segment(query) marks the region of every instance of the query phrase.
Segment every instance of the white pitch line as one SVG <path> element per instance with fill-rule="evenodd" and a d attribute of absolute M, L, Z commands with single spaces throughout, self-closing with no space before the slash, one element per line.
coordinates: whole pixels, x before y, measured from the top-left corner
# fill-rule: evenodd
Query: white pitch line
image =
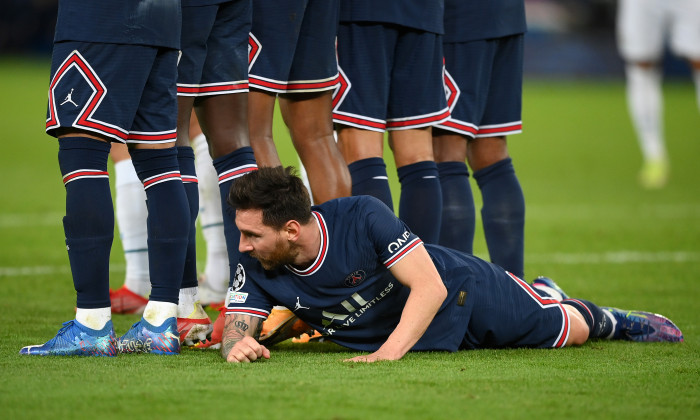
<path fill-rule="evenodd" d="M 561 264 L 618 264 L 641 263 L 678 263 L 695 262 L 700 261 L 700 252 L 686 251 L 671 251 L 649 252 L 624 250 L 622 251 L 612 251 L 600 253 L 562 253 L 526 255 L 526 262 L 548 263 Z"/>
<path fill-rule="evenodd" d="M 526 255 L 526 263 L 536 263 L 541 264 L 545 263 L 569 265 L 588 264 L 628 264 L 633 263 L 637 264 L 646 263 L 674 263 L 679 264 L 693 262 L 700 262 L 700 252 L 692 251 L 670 251 L 650 252 L 626 250 L 622 251 L 612 251 L 600 253 L 568 253 L 534 254 Z M 70 274 L 69 265 L 63 266 L 36 266 L 14 267 L 0 267 L 0 277 L 19 277 L 41 275 L 64 274 Z M 120 273 L 125 272 L 125 264 L 112 264 L 109 272 Z M 482 258 L 488 258 L 488 256 L 478 255 Z M 203 266 L 202 262 L 197 264 Z"/>
<path fill-rule="evenodd" d="M 70 274 L 70 268 L 67 264 L 64 266 L 35 266 L 13 267 L 0 267 L 0 277 L 19 277 L 43 275 L 64 274 Z M 125 264 L 111 264 L 109 271 L 112 272 L 121 273 L 125 272 Z"/>

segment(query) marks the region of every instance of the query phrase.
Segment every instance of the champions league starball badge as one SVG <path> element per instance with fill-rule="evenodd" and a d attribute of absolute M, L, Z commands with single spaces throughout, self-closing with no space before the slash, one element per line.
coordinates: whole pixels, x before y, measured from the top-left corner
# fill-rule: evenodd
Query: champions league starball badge
<path fill-rule="evenodd" d="M 233 280 L 232 286 L 232 290 L 235 292 L 240 290 L 243 286 L 245 283 L 246 278 L 245 271 L 242 265 L 239 263 L 236 270 L 235 276 Z"/>

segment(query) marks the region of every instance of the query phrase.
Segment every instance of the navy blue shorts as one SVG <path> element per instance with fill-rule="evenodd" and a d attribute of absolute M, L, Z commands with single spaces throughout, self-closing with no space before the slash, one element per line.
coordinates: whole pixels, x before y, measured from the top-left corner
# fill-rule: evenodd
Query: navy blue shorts
<path fill-rule="evenodd" d="M 472 309 L 467 332 L 461 347 L 463 349 L 496 348 L 516 348 L 520 347 L 537 348 L 559 348 L 565 346 L 570 330 L 570 320 L 568 314 L 559 301 L 542 297 L 529 286 L 526 282 L 507 272 L 494 276 L 486 276 L 474 279 L 472 294 L 474 305 Z"/>
<path fill-rule="evenodd" d="M 106 136 L 116 141 L 128 143 L 163 143 L 174 142 L 176 138 L 177 99 L 176 90 L 178 51 L 174 49 L 134 45 L 75 42 L 60 42 L 54 44 L 52 62 L 46 128 L 47 133 L 55 136 L 55 129 L 62 127 L 73 127 Z"/>
<path fill-rule="evenodd" d="M 442 40 L 440 35 L 399 26 L 368 23 L 341 23 L 338 36 L 338 58 L 340 70 L 340 85 L 334 96 L 334 122 L 367 130 L 378 131 L 409 129 L 430 126 L 447 119 L 449 115 L 443 84 L 443 63 Z"/>
<path fill-rule="evenodd" d="M 448 120 L 437 125 L 440 128 L 471 137 L 493 137 L 520 133 L 522 129 L 521 111 L 522 105 L 523 61 L 523 34 L 494 39 L 444 44 L 445 64 L 445 91 L 452 116 Z"/>
<path fill-rule="evenodd" d="M 284 1 L 255 1 L 253 7 L 253 24 L 250 37 L 249 55 L 250 67 L 249 83 L 251 87 L 277 93 L 311 92 L 333 90 L 337 84 L 338 70 L 335 45 L 339 14 L 339 0 L 286 0 Z"/>
<path fill-rule="evenodd" d="M 182 54 L 178 66 L 178 74 L 177 91 L 179 96 L 200 96 L 248 92 L 248 38 L 252 20 L 250 0 L 236 0 L 207 6 L 183 7 L 181 50 Z"/>

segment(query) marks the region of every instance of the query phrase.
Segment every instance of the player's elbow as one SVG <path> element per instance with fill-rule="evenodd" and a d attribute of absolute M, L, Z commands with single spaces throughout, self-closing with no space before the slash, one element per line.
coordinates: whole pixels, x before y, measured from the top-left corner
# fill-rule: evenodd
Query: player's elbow
<path fill-rule="evenodd" d="M 441 279 L 437 279 L 440 281 L 434 282 L 432 293 L 431 293 L 434 297 L 436 303 L 438 303 L 438 308 L 444 302 L 447 297 L 448 293 L 447 289 Z"/>

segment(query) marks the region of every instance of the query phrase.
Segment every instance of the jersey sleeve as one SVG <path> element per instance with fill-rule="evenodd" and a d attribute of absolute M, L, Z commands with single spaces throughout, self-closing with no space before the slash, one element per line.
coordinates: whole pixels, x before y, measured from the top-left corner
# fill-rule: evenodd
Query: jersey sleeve
<path fill-rule="evenodd" d="M 239 314 L 255 316 L 265 319 L 268 317 L 273 306 L 272 300 L 268 294 L 261 288 L 256 279 L 260 274 L 254 265 L 250 264 L 246 264 L 246 258 L 242 258 L 237 267 L 234 281 L 228 291 L 226 305 L 227 305 L 226 314 Z"/>
<path fill-rule="evenodd" d="M 406 224 L 401 220 L 382 202 L 369 196 L 363 204 L 364 208 L 362 209 L 363 219 L 362 227 L 366 230 L 368 238 L 371 240 L 382 263 L 386 268 L 390 268 L 399 261 L 423 243 L 419 237 L 412 233 Z"/>

